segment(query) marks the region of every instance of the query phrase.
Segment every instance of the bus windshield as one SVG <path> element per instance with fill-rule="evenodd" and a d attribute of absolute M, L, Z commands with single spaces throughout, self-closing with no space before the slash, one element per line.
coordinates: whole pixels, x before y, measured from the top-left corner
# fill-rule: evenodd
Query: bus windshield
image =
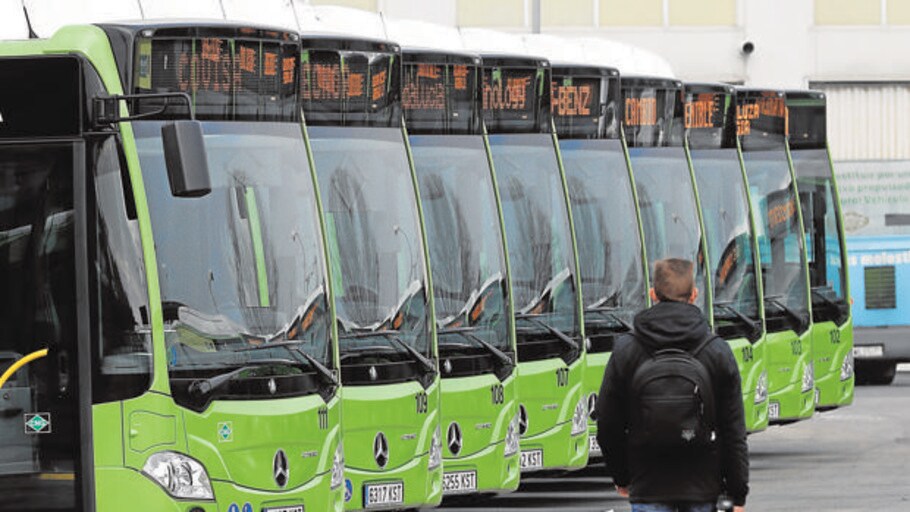
<path fill-rule="evenodd" d="M 511 271 L 518 332 L 519 359 L 525 361 L 561 356 L 568 351 L 578 354 L 577 339 L 580 332 L 574 272 L 574 259 L 567 204 L 552 136 L 547 134 L 511 134 L 489 136 L 501 198 L 511 265 Z M 556 337 L 555 349 L 550 342 Z"/>
<path fill-rule="evenodd" d="M 760 334 L 754 327 L 760 320 L 759 304 L 758 269 L 755 264 L 753 250 L 753 236 L 747 192 L 742 176 L 738 152 L 735 148 L 691 150 L 690 154 L 697 182 L 705 227 L 714 295 L 714 319 L 722 336 L 743 336 L 751 339 Z M 755 322 L 751 324 L 742 320 L 742 314 Z"/>
<path fill-rule="evenodd" d="M 424 252 L 413 180 L 402 133 L 399 128 L 313 127 L 309 131 L 324 210 L 340 334 L 340 350 L 343 360 L 350 358 L 376 357 L 386 361 L 413 361 L 415 351 L 423 364 L 432 355 Z"/>
<path fill-rule="evenodd" d="M 587 140 L 573 139 L 560 142 L 572 208 L 579 258 L 585 316 L 586 335 L 595 340 L 598 332 L 622 332 L 627 330 L 635 314 L 646 306 L 647 295 L 642 254 L 641 235 L 636 218 L 636 207 L 626 160 L 621 140 Z M 591 351 L 598 351 L 594 341 Z"/>
<path fill-rule="evenodd" d="M 767 328 L 771 332 L 791 329 L 799 333 L 809 326 L 809 307 L 806 288 L 807 284 L 803 239 L 798 220 L 798 206 L 786 153 L 781 150 L 756 150 L 743 152 L 743 157 L 749 180 L 754 210 L 759 221 L 757 227 L 766 308 Z"/>
<path fill-rule="evenodd" d="M 420 189 L 432 266 L 435 309 L 439 331 L 440 353 L 461 348 L 484 353 L 483 348 L 476 343 L 477 336 L 503 352 L 511 352 L 509 299 L 507 295 L 505 259 L 499 213 L 483 136 L 440 136 L 426 135 L 410 137 Z"/>
<path fill-rule="evenodd" d="M 322 246 L 315 192 L 308 168 L 304 142 L 299 123 L 203 122 L 212 192 L 201 198 L 173 197 L 169 188 L 161 132 L 164 121 L 145 121 L 133 123 L 153 228 L 166 334 L 168 363 L 173 382 L 223 374 L 225 370 L 256 366 L 255 376 L 262 376 L 271 360 L 274 373 L 290 376 L 317 371 L 312 361 L 329 368 L 333 366 Z M 225 390 L 228 395 L 282 396 L 280 383 L 277 393 L 264 386 L 249 385 Z M 289 394 L 301 386 L 288 382 Z"/>
<path fill-rule="evenodd" d="M 650 147 L 646 148 L 629 148 L 637 187 L 649 265 L 660 259 L 673 257 L 687 259 L 695 263 L 696 271 L 695 285 L 700 291 L 696 304 L 704 312 L 706 291 L 705 263 L 701 251 L 701 232 L 696 201 L 687 159 L 683 147 Z"/>
<path fill-rule="evenodd" d="M 794 168 L 797 178 L 807 239 L 807 256 L 810 270 L 809 277 L 811 286 L 813 305 L 821 309 L 832 302 L 840 304 L 846 302 L 845 289 L 845 272 L 840 235 L 838 208 L 835 192 L 835 187 L 826 149 L 807 149 L 791 151 Z"/>

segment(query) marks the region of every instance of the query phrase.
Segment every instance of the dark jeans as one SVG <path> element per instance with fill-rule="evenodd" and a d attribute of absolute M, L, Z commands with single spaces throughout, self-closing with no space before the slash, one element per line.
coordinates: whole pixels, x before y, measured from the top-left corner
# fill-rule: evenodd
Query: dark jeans
<path fill-rule="evenodd" d="M 714 503 L 632 503 L 632 512 L 712 512 L 716 511 Z"/>

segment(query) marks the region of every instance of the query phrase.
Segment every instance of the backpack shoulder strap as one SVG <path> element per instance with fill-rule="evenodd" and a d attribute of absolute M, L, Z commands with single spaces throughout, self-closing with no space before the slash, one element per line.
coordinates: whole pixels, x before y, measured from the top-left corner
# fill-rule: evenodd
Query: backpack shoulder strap
<path fill-rule="evenodd" d="M 698 356 L 702 350 L 703 350 L 715 339 L 720 337 L 709 329 L 708 333 L 706 335 L 698 345 L 693 349 L 689 352 L 694 356 Z"/>

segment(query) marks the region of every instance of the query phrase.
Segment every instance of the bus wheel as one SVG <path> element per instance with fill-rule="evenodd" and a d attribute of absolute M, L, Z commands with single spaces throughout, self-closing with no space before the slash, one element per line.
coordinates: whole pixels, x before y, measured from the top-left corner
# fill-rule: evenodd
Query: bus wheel
<path fill-rule="evenodd" d="M 896 362 L 890 361 L 878 361 L 874 362 L 868 362 L 856 365 L 856 372 L 859 383 L 863 384 L 878 385 L 889 385 L 894 381 L 896 374 Z"/>

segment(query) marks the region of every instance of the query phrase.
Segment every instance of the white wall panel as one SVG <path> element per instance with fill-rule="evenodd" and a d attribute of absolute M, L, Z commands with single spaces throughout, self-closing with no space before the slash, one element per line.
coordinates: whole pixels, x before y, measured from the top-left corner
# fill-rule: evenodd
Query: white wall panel
<path fill-rule="evenodd" d="M 20 0 L 0 0 L 0 39 L 27 39 L 29 35 L 28 28 L 23 9 L 22 4 Z"/>
<path fill-rule="evenodd" d="M 907 115 L 910 110 L 910 83 L 874 83 L 870 84 L 827 83 L 812 85 L 828 95 L 828 138 L 834 160 L 891 160 L 910 159 L 910 122 Z"/>

